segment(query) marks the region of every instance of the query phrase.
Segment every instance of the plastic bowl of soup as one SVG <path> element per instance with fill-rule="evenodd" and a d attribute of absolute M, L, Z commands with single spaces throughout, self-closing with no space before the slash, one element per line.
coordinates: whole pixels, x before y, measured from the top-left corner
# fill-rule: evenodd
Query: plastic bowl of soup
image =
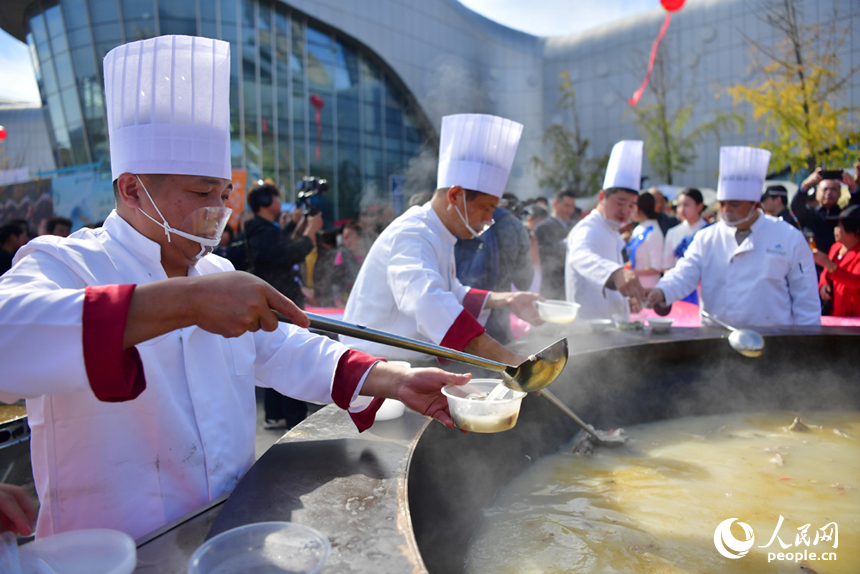
<path fill-rule="evenodd" d="M 540 318 L 545 322 L 565 324 L 573 322 L 576 318 L 580 306 L 575 303 L 558 300 L 549 300 L 545 301 L 537 301 L 536 303 L 539 313 Z"/>
<path fill-rule="evenodd" d="M 245 525 L 226 531 L 208 540 L 195 551 L 188 563 L 188 574 L 234 574 L 252 572 L 307 574 L 318 574 L 329 557 L 330 544 L 327 538 L 316 530 L 305 525 L 289 522 L 263 522 Z"/>
<path fill-rule="evenodd" d="M 670 318 L 648 318 L 647 321 L 648 326 L 651 327 L 653 333 L 668 333 L 671 327 L 674 320 Z"/>
<path fill-rule="evenodd" d="M 491 433 L 500 432 L 511 429 L 516 426 L 522 399 L 527 394 L 507 388 L 496 398 L 490 396 L 491 392 L 500 384 L 502 380 L 488 379 L 475 379 L 466 385 L 445 387 L 442 391 L 447 399 L 452 419 L 458 428 L 472 432 L 483 433 Z"/>

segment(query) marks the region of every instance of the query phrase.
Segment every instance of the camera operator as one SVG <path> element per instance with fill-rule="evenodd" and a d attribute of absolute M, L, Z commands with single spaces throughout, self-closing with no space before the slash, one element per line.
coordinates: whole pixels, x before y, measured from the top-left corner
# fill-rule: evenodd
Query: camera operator
<path fill-rule="evenodd" d="M 279 191 L 273 184 L 264 184 L 250 191 L 247 201 L 254 214 L 254 218 L 246 223 L 245 230 L 250 258 L 253 265 L 253 274 L 266 281 L 302 309 L 306 303 L 298 267 L 314 249 L 313 238 L 323 225 L 321 213 L 301 219 L 293 218 L 284 229 L 277 221 L 282 212 Z M 307 416 L 307 407 L 306 403 L 281 395 L 271 388 L 266 388 L 264 397 L 265 419 L 264 427 L 268 429 L 292 428 Z M 294 232 L 303 233 L 294 240 Z"/>
<path fill-rule="evenodd" d="M 829 218 L 837 217 L 841 211 L 838 202 L 841 192 L 841 183 L 845 184 L 851 193 L 850 204 L 860 204 L 860 195 L 857 182 L 848 174 L 841 170 L 828 171 L 818 167 L 802 183 L 791 203 L 791 209 L 799 224 L 802 229 L 812 231 L 817 249 L 825 253 L 829 251 L 834 242 L 834 229 L 838 221 Z M 814 187 L 817 191 L 819 206 L 813 209 L 807 207 L 808 192 Z M 860 170 L 860 161 L 855 166 L 855 171 Z"/>

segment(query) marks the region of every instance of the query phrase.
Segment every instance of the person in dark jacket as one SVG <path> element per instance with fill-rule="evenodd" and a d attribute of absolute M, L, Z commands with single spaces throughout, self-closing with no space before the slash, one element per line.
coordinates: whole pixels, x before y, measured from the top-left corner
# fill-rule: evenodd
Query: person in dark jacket
<path fill-rule="evenodd" d="M 565 239 L 572 228 L 579 220 L 582 211 L 577 212 L 575 202 L 576 196 L 572 190 L 561 190 L 555 194 L 552 204 L 552 215 L 541 222 L 533 229 L 533 234 L 537 241 L 541 268 L 541 283 L 540 294 L 547 299 L 561 300 L 565 299 L 565 289 L 564 268 L 567 249 L 565 243 Z"/>
<path fill-rule="evenodd" d="M 762 196 L 761 202 L 763 210 L 768 214 L 784 221 L 799 229 L 799 225 L 789 209 L 788 208 L 788 193 L 786 188 L 781 185 L 772 185 L 767 187 Z"/>
<path fill-rule="evenodd" d="M 823 179 L 822 175 L 820 166 L 808 177 L 803 181 L 798 191 L 791 203 L 791 209 L 802 230 L 811 232 L 814 236 L 816 246 L 818 250 L 828 254 L 834 242 L 834 230 L 838 222 L 838 217 L 841 211 L 838 203 L 841 193 L 841 183 L 845 183 L 851 192 L 850 205 L 860 204 L 860 193 L 853 178 L 844 173 L 841 180 L 829 179 Z M 807 206 L 808 192 L 815 187 L 819 203 L 818 207 L 811 209 Z"/>
<path fill-rule="evenodd" d="M 305 302 L 299 271 L 299 266 L 314 249 L 313 237 L 322 226 L 322 216 L 318 214 L 298 224 L 293 219 L 284 229 L 276 222 L 281 212 L 280 193 L 275 185 L 265 184 L 252 190 L 248 196 L 248 203 L 254 214 L 254 218 L 245 224 L 245 234 L 248 245 L 249 257 L 253 266 L 253 274 L 266 281 L 303 309 Z M 291 428 L 307 417 L 307 404 L 282 395 L 270 388 L 264 390 L 265 429 L 282 429 Z M 297 238 L 293 236 L 301 232 Z"/>

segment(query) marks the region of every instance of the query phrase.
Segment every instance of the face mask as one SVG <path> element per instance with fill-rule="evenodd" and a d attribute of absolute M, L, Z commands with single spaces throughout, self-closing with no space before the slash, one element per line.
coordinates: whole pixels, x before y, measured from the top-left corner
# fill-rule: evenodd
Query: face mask
<path fill-rule="evenodd" d="M 747 216 L 737 220 L 730 220 L 723 214 L 721 214 L 721 218 L 728 226 L 732 227 L 736 227 L 750 221 L 755 218 L 758 213 L 761 209 L 755 208 L 751 209 Z"/>
<path fill-rule="evenodd" d="M 485 232 L 494 224 L 494 220 L 492 219 L 488 222 L 483 223 L 483 225 L 480 231 L 475 231 L 468 222 L 468 214 L 465 194 L 464 192 L 463 197 L 465 216 L 460 212 L 457 206 L 453 206 L 461 220 L 469 231 L 473 238 L 477 238 Z M 449 204 L 449 209 L 452 207 Z"/>
<path fill-rule="evenodd" d="M 136 176 L 157 213 L 162 220 L 161 224 L 141 208 L 138 208 L 145 216 L 164 229 L 168 242 L 171 242 L 171 233 L 201 244 L 201 250 L 193 259 L 199 260 L 212 251 L 220 242 L 221 236 L 232 212 L 231 208 L 217 207 L 205 207 L 197 209 L 188 216 L 182 226 L 187 232 L 172 228 L 161 213 L 139 176 Z"/>
<path fill-rule="evenodd" d="M 619 222 L 615 220 L 611 220 L 602 213 L 601 214 L 609 227 L 616 231 L 630 224 L 632 220 L 629 218 L 624 222 Z"/>

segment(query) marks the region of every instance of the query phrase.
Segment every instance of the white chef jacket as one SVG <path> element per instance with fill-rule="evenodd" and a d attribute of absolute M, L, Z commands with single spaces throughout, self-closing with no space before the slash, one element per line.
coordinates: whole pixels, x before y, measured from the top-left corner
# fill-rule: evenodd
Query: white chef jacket
<path fill-rule="evenodd" d="M 307 401 L 332 402 L 334 372 L 347 347 L 285 323 L 272 333 L 260 331 L 228 339 L 191 326 L 136 345 L 145 376 L 146 388 L 136 399 L 124 402 L 101 402 L 93 393 L 84 356 L 84 299 L 87 286 L 148 283 L 168 278 L 160 262 L 160 248 L 113 212 L 100 229 L 78 231 L 69 238 L 39 237 L 18 251 L 14 268 L 0 278 L 0 400 L 8 402 L 27 397 L 33 475 L 41 504 L 36 535 L 40 537 L 75 529 L 99 527 L 122 530 L 136 539 L 230 491 L 254 461 L 256 416 L 255 383 Z M 189 277 L 232 270 L 229 261 L 210 254 L 189 271 Z M 361 410 L 369 402 L 362 396 L 350 410 Z"/>
<path fill-rule="evenodd" d="M 567 253 L 565 267 L 565 277 L 566 299 L 581 305 L 578 315 L 584 319 L 609 318 L 616 313 L 624 313 L 627 309 L 626 300 L 618 291 L 605 288 L 606 283 L 612 273 L 623 267 L 622 249 L 626 245 L 619 232 L 608 225 L 604 217 L 595 209 L 572 229 L 567 239 Z"/>
<path fill-rule="evenodd" d="M 456 276 L 454 249 L 457 238 L 446 228 L 429 202 L 421 206 L 414 206 L 390 224 L 373 244 L 361 268 L 346 306 L 344 316 L 345 321 L 462 351 L 471 339 L 483 333 L 484 329 L 476 319 L 483 309 L 488 292 L 464 286 Z M 425 361 L 429 358 L 424 354 L 348 337 L 341 337 L 342 342 L 363 352 L 392 359 L 410 361 Z"/>
<path fill-rule="evenodd" d="M 644 240 L 637 248 L 635 252 L 635 262 L 634 271 L 651 268 L 659 271 L 663 271 L 663 249 L 664 237 L 658 221 L 650 219 L 638 224 L 631 234 L 631 239 L 645 232 L 648 228 L 652 229 Z M 640 284 L 646 288 L 653 288 L 661 277 L 657 274 L 651 275 L 639 276 Z"/>
<path fill-rule="evenodd" d="M 663 292 L 669 304 L 691 293 L 701 281 L 702 308 L 722 320 L 732 325 L 764 326 L 771 325 L 820 325 L 820 308 L 815 267 L 812 253 L 801 232 L 789 224 L 762 213 L 751 227 L 752 233 L 738 246 L 735 236 L 736 229 L 721 222 L 698 231 L 684 256 L 673 269 L 667 272 L 657 285 Z"/>
<path fill-rule="evenodd" d="M 674 253 L 679 244 L 686 238 L 692 236 L 697 232 L 707 226 L 707 222 L 701 218 L 691 226 L 686 220 L 682 220 L 681 223 L 669 229 L 665 235 L 663 253 L 663 270 L 668 270 L 675 266 L 678 260 Z"/>

